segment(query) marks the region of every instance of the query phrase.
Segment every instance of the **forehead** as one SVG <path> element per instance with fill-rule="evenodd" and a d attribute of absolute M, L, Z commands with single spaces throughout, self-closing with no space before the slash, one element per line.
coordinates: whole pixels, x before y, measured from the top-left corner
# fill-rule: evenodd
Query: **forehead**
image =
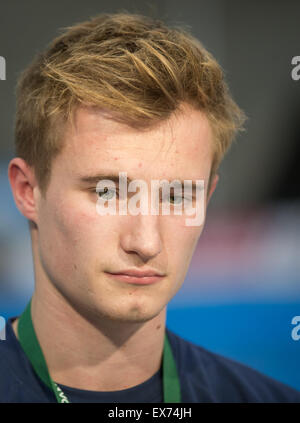
<path fill-rule="evenodd" d="M 209 168 L 211 163 L 213 148 L 212 131 L 207 118 L 202 112 L 186 105 L 181 107 L 180 111 L 173 115 L 167 120 L 150 129 L 140 130 L 130 127 L 113 119 L 113 115 L 103 110 L 87 107 L 79 107 L 74 114 L 74 127 L 70 125 L 66 128 L 63 155 L 65 160 L 75 173 L 85 171 L 95 171 L 106 168 L 110 170 L 127 170 L 132 167 L 145 171 L 149 169 L 158 171 L 163 170 L 174 171 L 174 174 L 188 170 L 192 173 L 202 168 Z"/>

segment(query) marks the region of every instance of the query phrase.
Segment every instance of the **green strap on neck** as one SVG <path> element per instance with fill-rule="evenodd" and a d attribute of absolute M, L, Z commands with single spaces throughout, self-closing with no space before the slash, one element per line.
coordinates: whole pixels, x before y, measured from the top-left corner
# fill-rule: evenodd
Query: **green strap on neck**
<path fill-rule="evenodd" d="M 27 357 L 31 363 L 38 376 L 54 393 L 58 403 L 68 403 L 70 402 L 62 391 L 51 378 L 48 369 L 42 350 L 39 343 L 33 326 L 31 314 L 31 299 L 26 308 L 20 317 L 18 323 L 18 334 L 20 343 Z M 163 363 L 163 385 L 164 403 L 180 403 L 181 401 L 180 383 L 178 374 L 170 343 L 166 333 L 164 340 Z"/>
<path fill-rule="evenodd" d="M 163 360 L 163 394 L 165 403 L 181 403 L 181 396 L 180 383 L 176 365 L 175 360 L 173 356 L 171 346 L 167 336 L 165 333 L 164 343 Z"/>

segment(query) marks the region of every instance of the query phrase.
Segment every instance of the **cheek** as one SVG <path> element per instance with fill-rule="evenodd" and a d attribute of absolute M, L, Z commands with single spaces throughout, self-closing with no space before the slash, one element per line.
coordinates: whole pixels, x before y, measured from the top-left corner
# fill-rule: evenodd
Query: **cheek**
<path fill-rule="evenodd" d="M 64 200 L 51 205 L 48 204 L 47 209 L 43 210 L 39 232 L 39 238 L 40 244 L 48 261 L 51 261 L 52 266 L 62 267 L 64 269 L 70 271 L 74 268 L 79 267 L 75 263 L 84 262 L 91 256 L 90 252 L 93 247 L 93 236 L 96 237 L 92 215 L 83 210 L 81 206 L 70 201 Z"/>
<path fill-rule="evenodd" d="M 61 202 L 59 207 L 57 206 L 53 211 L 52 225 L 54 226 L 53 230 L 60 242 L 60 249 L 64 249 L 62 253 L 74 260 L 75 259 L 83 265 L 86 263 L 93 265 L 93 261 L 98 262 L 105 253 L 110 245 L 114 245 L 114 238 L 118 233 L 118 221 L 115 216 L 100 216 L 96 210 L 96 203 L 84 201 L 79 202 L 74 200 Z"/>
<path fill-rule="evenodd" d="M 168 231 L 169 235 L 166 240 L 166 248 L 170 261 L 175 264 L 176 268 L 182 268 L 183 270 L 187 268 L 191 259 L 195 249 L 198 241 L 203 229 L 203 225 L 199 227 L 186 226 L 184 219 L 182 219 L 176 223 L 176 229 L 174 232 L 174 222 L 169 226 Z"/>

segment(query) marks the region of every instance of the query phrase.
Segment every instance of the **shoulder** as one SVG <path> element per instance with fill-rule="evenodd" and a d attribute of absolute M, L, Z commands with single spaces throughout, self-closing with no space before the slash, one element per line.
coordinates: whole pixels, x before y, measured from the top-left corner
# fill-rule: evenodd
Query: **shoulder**
<path fill-rule="evenodd" d="M 24 353 L 16 337 L 12 327 L 12 322 L 15 318 L 11 318 L 7 320 L 5 328 L 5 339 L 0 341 L 0 403 L 19 402 L 49 402 L 47 395 L 47 390 L 40 386 L 40 383 L 34 374 L 30 363 Z"/>
<path fill-rule="evenodd" d="M 0 342 L 0 366 L 1 374 L 9 372 L 13 372 L 14 368 L 14 364 L 18 358 L 18 342 L 13 331 L 12 324 L 13 317 L 12 319 L 7 320 L 6 325 L 5 323 L 4 338 Z"/>
<path fill-rule="evenodd" d="M 300 402 L 300 392 L 287 385 L 276 380 L 246 365 L 239 362 L 210 351 L 183 338 L 168 329 L 166 330 L 173 350 L 183 388 L 183 395 L 188 396 L 197 402 Z"/>
<path fill-rule="evenodd" d="M 20 358 L 18 355 L 17 341 L 12 335 L 11 319 L 6 322 L 4 334 L 4 338 L 0 342 L 0 372 L 1 376 L 0 381 L 0 402 L 9 402 L 11 398 L 15 397 L 16 393 L 23 385 L 22 381 L 19 377 L 18 372 L 18 366 L 20 362 Z"/>

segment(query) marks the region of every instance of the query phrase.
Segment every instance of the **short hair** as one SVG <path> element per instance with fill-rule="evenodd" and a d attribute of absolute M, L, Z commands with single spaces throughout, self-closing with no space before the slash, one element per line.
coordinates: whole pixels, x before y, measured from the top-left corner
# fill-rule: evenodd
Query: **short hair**
<path fill-rule="evenodd" d="M 181 103 L 188 103 L 196 109 L 204 112 L 210 122 L 214 137 L 213 158 L 210 177 L 210 183 L 238 131 L 243 130 L 245 115 L 230 95 L 221 67 L 199 41 L 181 26 L 168 26 L 160 20 L 138 14 L 122 12 L 113 14 L 103 13 L 75 25 L 63 28 L 64 32 L 52 41 L 43 52 L 38 52 L 32 61 L 19 77 L 16 89 L 15 145 L 16 155 L 24 159 L 33 169 L 42 194 L 45 195 L 50 179 L 52 159 L 60 153 L 63 147 L 63 134 L 68 122 L 72 121 L 75 109 L 82 104 L 109 110 L 114 114 L 115 119 L 134 128 L 147 129 L 169 118 L 172 113 L 179 110 Z"/>

